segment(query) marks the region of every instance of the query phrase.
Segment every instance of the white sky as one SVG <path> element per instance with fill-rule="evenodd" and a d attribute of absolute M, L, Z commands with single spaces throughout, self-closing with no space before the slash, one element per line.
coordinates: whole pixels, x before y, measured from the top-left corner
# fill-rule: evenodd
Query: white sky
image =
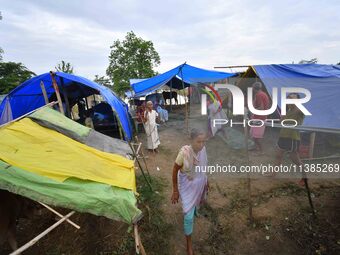
<path fill-rule="evenodd" d="M 95 74 L 104 75 L 107 67 L 110 48 L 114 40 L 124 38 L 126 32 L 133 30 L 138 36 L 152 41 L 161 58 L 161 65 L 156 69 L 162 72 L 185 62 L 203 68 L 211 69 L 215 66 L 284 63 L 297 62 L 302 59 L 318 58 L 320 63 L 334 64 L 340 61 L 340 35 L 339 31 L 340 17 L 340 1 L 336 0 L 321 1 L 317 0 L 284 1 L 236 0 L 162 1 L 114 0 L 100 1 L 78 0 L 28 1 L 0 0 L 0 10 L 3 18 L 0 22 L 0 46 L 5 51 L 4 61 L 21 62 L 38 75 L 53 69 L 62 59 L 74 65 L 75 73 L 93 80 Z"/>

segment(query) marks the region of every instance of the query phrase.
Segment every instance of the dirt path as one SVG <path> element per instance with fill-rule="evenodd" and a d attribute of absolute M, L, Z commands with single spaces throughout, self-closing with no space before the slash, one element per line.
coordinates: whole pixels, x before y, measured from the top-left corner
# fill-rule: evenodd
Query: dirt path
<path fill-rule="evenodd" d="M 193 240 L 196 254 L 323 254 L 318 252 L 326 247 L 320 239 L 320 244 L 316 244 L 313 253 L 304 249 L 303 238 L 299 238 L 289 235 L 294 232 L 296 218 L 300 217 L 301 224 L 307 224 L 310 214 L 308 203 L 304 189 L 297 185 L 298 179 L 287 180 L 283 179 L 252 179 L 252 197 L 254 208 L 254 216 L 255 220 L 253 224 L 249 224 L 246 185 L 245 179 L 226 178 L 220 175 L 213 175 L 209 177 L 211 189 L 209 194 L 207 206 L 202 209 L 201 216 L 195 222 Z M 169 238 L 171 250 L 166 254 L 185 254 L 185 242 L 182 223 L 183 219 L 182 210 L 180 204 L 172 205 L 170 200 L 172 189 L 172 169 L 179 147 L 189 143 L 182 115 L 170 115 L 171 121 L 159 129 L 161 144 L 159 153 L 148 153 L 148 165 L 151 174 L 164 179 L 167 186 L 164 192 L 165 198 L 163 208 L 167 222 L 175 226 L 173 234 Z M 340 200 L 339 181 L 312 180 L 311 185 L 315 205 L 319 210 L 319 215 L 324 215 L 327 219 L 333 212 L 340 212 L 339 203 L 335 203 Z M 208 155 L 220 153 L 223 157 L 227 157 L 229 162 L 237 165 L 244 164 L 245 158 L 242 152 L 233 150 L 222 144 L 217 137 L 207 141 Z M 273 146 L 277 133 L 273 132 L 268 132 L 265 142 L 266 146 L 265 155 L 259 156 L 250 152 L 250 163 L 267 162 L 272 162 L 274 151 Z M 338 231 L 335 235 L 333 242 L 335 246 L 329 249 L 339 249 L 339 245 L 335 239 L 339 239 Z M 339 216 L 334 216 L 331 225 L 339 227 Z M 331 197 L 327 192 L 328 188 L 334 193 Z M 329 201 L 332 206 L 325 206 L 325 201 Z M 304 228 L 297 224 L 297 228 Z M 146 138 L 141 134 L 142 139 Z"/>

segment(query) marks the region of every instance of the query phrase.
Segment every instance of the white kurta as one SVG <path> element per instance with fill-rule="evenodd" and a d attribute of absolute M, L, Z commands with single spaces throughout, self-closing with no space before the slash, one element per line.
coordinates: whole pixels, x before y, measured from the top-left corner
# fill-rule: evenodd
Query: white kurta
<path fill-rule="evenodd" d="M 146 111 L 144 115 L 144 116 L 147 120 L 145 123 L 145 130 L 147 137 L 147 148 L 150 149 L 157 149 L 157 148 L 160 144 L 157 127 L 156 120 L 157 115 L 158 117 L 158 113 L 154 110 L 150 111 L 152 112 Z"/>

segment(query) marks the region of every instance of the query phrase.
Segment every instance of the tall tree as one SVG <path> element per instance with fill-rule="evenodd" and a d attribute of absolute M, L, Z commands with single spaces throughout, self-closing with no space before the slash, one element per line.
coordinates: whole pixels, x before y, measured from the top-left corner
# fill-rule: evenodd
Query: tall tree
<path fill-rule="evenodd" d="M 66 62 L 63 60 L 55 67 L 56 71 L 72 74 L 73 74 L 74 70 L 72 65 L 70 64 L 72 63 Z"/>
<path fill-rule="evenodd" d="M 103 85 L 107 87 L 112 88 L 112 84 L 110 78 L 109 78 L 105 76 L 103 76 L 95 75 L 94 83 L 95 82 L 99 84 Z"/>
<path fill-rule="evenodd" d="M 19 85 L 23 82 L 32 77 L 35 76 L 35 73 L 31 71 L 27 68 L 21 63 L 9 62 L 0 62 L 0 94 L 6 94 Z"/>
<path fill-rule="evenodd" d="M 116 40 L 111 47 L 111 51 L 109 57 L 109 66 L 106 71 L 107 74 L 110 78 L 113 84 L 114 91 L 121 95 L 130 88 L 129 81 L 130 78 L 147 78 L 155 75 L 154 67 L 158 66 L 160 63 L 160 57 L 158 53 L 155 49 L 152 41 L 148 41 L 136 36 L 134 32 L 128 32 L 124 40 Z"/>

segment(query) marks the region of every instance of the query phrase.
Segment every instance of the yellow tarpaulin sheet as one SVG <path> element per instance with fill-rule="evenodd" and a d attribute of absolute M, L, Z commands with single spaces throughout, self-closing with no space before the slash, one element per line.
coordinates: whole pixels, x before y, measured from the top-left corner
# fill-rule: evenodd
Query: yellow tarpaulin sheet
<path fill-rule="evenodd" d="M 63 181 L 71 177 L 103 183 L 136 191 L 134 164 L 132 160 L 129 160 L 119 155 L 102 152 L 93 148 L 87 146 L 57 132 L 43 127 L 27 118 L 21 120 L 0 128 L 0 159 L 12 165 L 43 176 L 59 181 Z"/>

